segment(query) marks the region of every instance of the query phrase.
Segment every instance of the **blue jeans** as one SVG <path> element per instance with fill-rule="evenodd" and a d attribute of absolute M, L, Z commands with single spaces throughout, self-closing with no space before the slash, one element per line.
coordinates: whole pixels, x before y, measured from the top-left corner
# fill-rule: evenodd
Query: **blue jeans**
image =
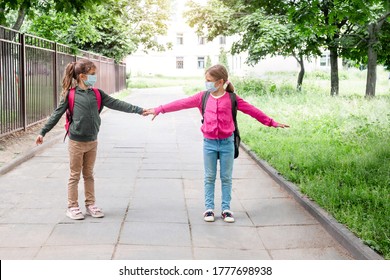
<path fill-rule="evenodd" d="M 233 135 L 225 139 L 219 140 L 213 140 L 204 138 L 203 155 L 204 153 L 204 179 L 205 201 L 205 209 L 214 209 L 214 198 L 215 184 L 217 169 L 218 154 L 219 152 L 220 168 L 220 174 L 222 193 L 222 204 L 221 211 L 230 210 L 230 206 L 232 187 L 232 177 L 234 158 L 234 137 Z"/>

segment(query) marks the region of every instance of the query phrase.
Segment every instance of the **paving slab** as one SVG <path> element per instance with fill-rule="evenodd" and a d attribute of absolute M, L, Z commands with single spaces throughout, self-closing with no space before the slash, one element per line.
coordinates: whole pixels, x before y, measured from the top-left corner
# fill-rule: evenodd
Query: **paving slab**
<path fill-rule="evenodd" d="M 114 255 L 113 259 L 118 260 L 173 260 L 186 260 L 193 259 L 192 251 L 192 247 L 162 246 L 140 245 L 131 245 L 119 244 Z"/>
<path fill-rule="evenodd" d="M 212 248 L 194 248 L 194 259 L 205 260 L 245 260 L 271 260 L 271 256 L 269 254 L 267 250 L 256 250 L 238 249 L 234 249 L 228 248 L 230 249 Z"/>
<path fill-rule="evenodd" d="M 50 260 L 54 259 L 59 260 L 106 260 L 112 258 L 112 253 L 114 250 L 115 244 L 109 245 L 82 245 L 84 246 L 76 245 L 67 245 L 55 246 L 51 245 L 43 246 L 36 255 L 33 259 L 42 260 Z"/>
<path fill-rule="evenodd" d="M 148 221 L 146 222 L 125 222 L 123 226 L 121 237 L 119 241 L 120 244 L 137 245 L 151 245 L 174 246 L 180 246 L 178 247 L 187 246 L 191 246 L 191 242 L 190 231 L 189 227 L 187 223 L 156 222 L 152 221 Z"/>

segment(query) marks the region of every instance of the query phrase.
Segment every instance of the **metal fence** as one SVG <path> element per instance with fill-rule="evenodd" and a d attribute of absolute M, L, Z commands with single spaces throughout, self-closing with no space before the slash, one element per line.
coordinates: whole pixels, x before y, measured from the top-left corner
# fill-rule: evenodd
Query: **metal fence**
<path fill-rule="evenodd" d="M 24 129 L 45 119 L 58 105 L 62 88 L 62 79 L 66 65 L 80 58 L 88 58 L 96 64 L 98 78 L 96 86 L 108 94 L 116 92 L 126 88 L 126 64 L 116 64 L 112 59 L 80 50 L 76 56 L 74 50 L 68 46 L 0 26 L 0 137 L 13 132 Z"/>

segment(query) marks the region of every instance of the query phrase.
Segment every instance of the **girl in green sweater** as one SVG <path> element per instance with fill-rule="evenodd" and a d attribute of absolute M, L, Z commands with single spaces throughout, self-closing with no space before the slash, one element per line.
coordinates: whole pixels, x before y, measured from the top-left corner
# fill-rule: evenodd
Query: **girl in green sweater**
<path fill-rule="evenodd" d="M 36 139 L 36 145 L 42 144 L 45 134 L 51 130 L 58 122 L 69 107 L 69 94 L 70 90 L 74 85 L 74 104 L 72 118 L 69 128 L 69 145 L 68 145 L 70 164 L 70 175 L 68 183 L 68 208 L 66 214 L 69 218 L 78 220 L 84 219 L 84 215 L 80 209 L 78 201 L 78 184 L 82 173 L 84 180 L 84 186 L 86 214 L 96 218 L 100 218 L 104 217 L 104 213 L 95 203 L 94 177 L 93 173 L 97 152 L 97 137 L 101 122 L 99 111 L 105 106 L 112 109 L 129 113 L 136 113 L 141 115 L 145 109 L 111 97 L 101 90 L 92 88 L 97 80 L 96 75 L 97 68 L 94 63 L 87 59 L 81 59 L 67 65 L 62 83 L 62 87 L 61 100 L 59 105 L 54 111 Z M 102 100 L 99 109 L 97 99 Z"/>

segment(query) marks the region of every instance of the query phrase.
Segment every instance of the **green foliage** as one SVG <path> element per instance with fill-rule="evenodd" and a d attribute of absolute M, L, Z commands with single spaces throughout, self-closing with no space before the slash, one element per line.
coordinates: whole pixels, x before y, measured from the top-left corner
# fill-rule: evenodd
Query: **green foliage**
<path fill-rule="evenodd" d="M 77 0 L 73 1 L 59 0 L 54 1 L 50 0 L 45 1 L 35 0 L 3 0 L 0 3 L 0 25 L 3 25 L 11 27 L 14 29 L 18 30 L 22 27 L 24 20 L 26 16 L 32 20 L 37 17 L 39 17 L 39 14 L 36 14 L 36 10 L 46 10 L 44 11 L 54 10 L 59 12 L 63 12 L 71 14 L 76 14 L 82 11 L 87 10 L 95 5 L 101 4 L 102 0 Z M 7 17 L 8 14 L 14 14 L 15 12 L 19 16 L 15 17 Z"/>
<path fill-rule="evenodd" d="M 279 15 L 266 15 L 263 11 L 259 9 L 240 19 L 240 24 L 242 35 L 241 39 L 234 43 L 232 47 L 232 52 L 233 54 L 247 51 L 249 55 L 247 61 L 248 65 L 254 65 L 264 58 L 268 55 L 280 55 L 285 57 L 292 56 L 298 59 L 302 56 L 320 55 L 319 47 L 314 37 L 308 36 L 304 36 L 295 31 L 295 26 L 287 21 L 287 17 Z"/>
<path fill-rule="evenodd" d="M 232 81 L 235 87 L 236 91 L 239 95 L 244 97 L 251 96 L 266 96 L 285 95 L 289 95 L 293 94 L 297 92 L 296 88 L 289 84 L 282 83 L 277 85 L 274 81 L 268 80 L 261 80 L 261 83 L 258 79 L 252 78 L 233 78 Z"/>
<path fill-rule="evenodd" d="M 31 1 L 19 1 L 30 5 L 26 11 L 28 26 L 24 29 L 30 33 L 48 39 L 113 58 L 117 61 L 121 61 L 125 57 L 141 47 L 145 49 L 163 50 L 168 47 L 157 43 L 154 36 L 166 33 L 167 27 L 165 23 L 169 17 L 170 0 L 144 1 L 140 0 L 134 1 L 118 0 L 96 1 L 89 0 L 81 1 L 60 1 L 49 0 L 45 1 Z M 25 7 L 20 3 L 11 7 L 7 0 L 7 14 L 13 14 L 10 12 Z"/>
<path fill-rule="evenodd" d="M 188 6 L 188 10 L 184 12 L 184 16 L 188 19 L 188 23 L 191 27 L 195 27 L 198 34 L 206 35 L 207 40 L 211 41 L 219 35 L 230 35 L 235 34 L 238 27 L 236 26 L 237 22 L 233 20 L 233 19 L 237 12 L 241 11 L 240 4 L 234 4 L 234 6 L 229 7 L 224 5 L 222 1 L 216 0 L 210 0 L 206 6 L 200 4 L 193 1 L 189 1 Z"/>
<path fill-rule="evenodd" d="M 86 42 L 95 42 L 100 39 L 100 35 L 96 28 L 91 23 L 91 19 L 89 14 L 83 12 L 77 15 L 69 14 L 62 12 L 57 12 L 51 9 L 50 11 L 43 13 L 33 21 L 30 24 L 28 32 L 37 36 L 64 44 L 76 47 L 85 43 Z"/>
<path fill-rule="evenodd" d="M 340 43 L 343 47 L 341 50 L 341 54 L 345 57 L 362 64 L 367 64 L 368 60 L 368 56 L 367 49 L 372 45 L 378 56 L 378 62 L 384 65 L 388 68 L 390 67 L 390 2 L 387 0 L 373 0 L 369 1 L 354 1 L 352 6 L 353 10 L 359 11 L 359 13 L 352 13 L 348 16 L 354 31 L 351 35 L 342 37 Z M 372 33 L 370 30 L 369 25 L 373 25 Z"/>

